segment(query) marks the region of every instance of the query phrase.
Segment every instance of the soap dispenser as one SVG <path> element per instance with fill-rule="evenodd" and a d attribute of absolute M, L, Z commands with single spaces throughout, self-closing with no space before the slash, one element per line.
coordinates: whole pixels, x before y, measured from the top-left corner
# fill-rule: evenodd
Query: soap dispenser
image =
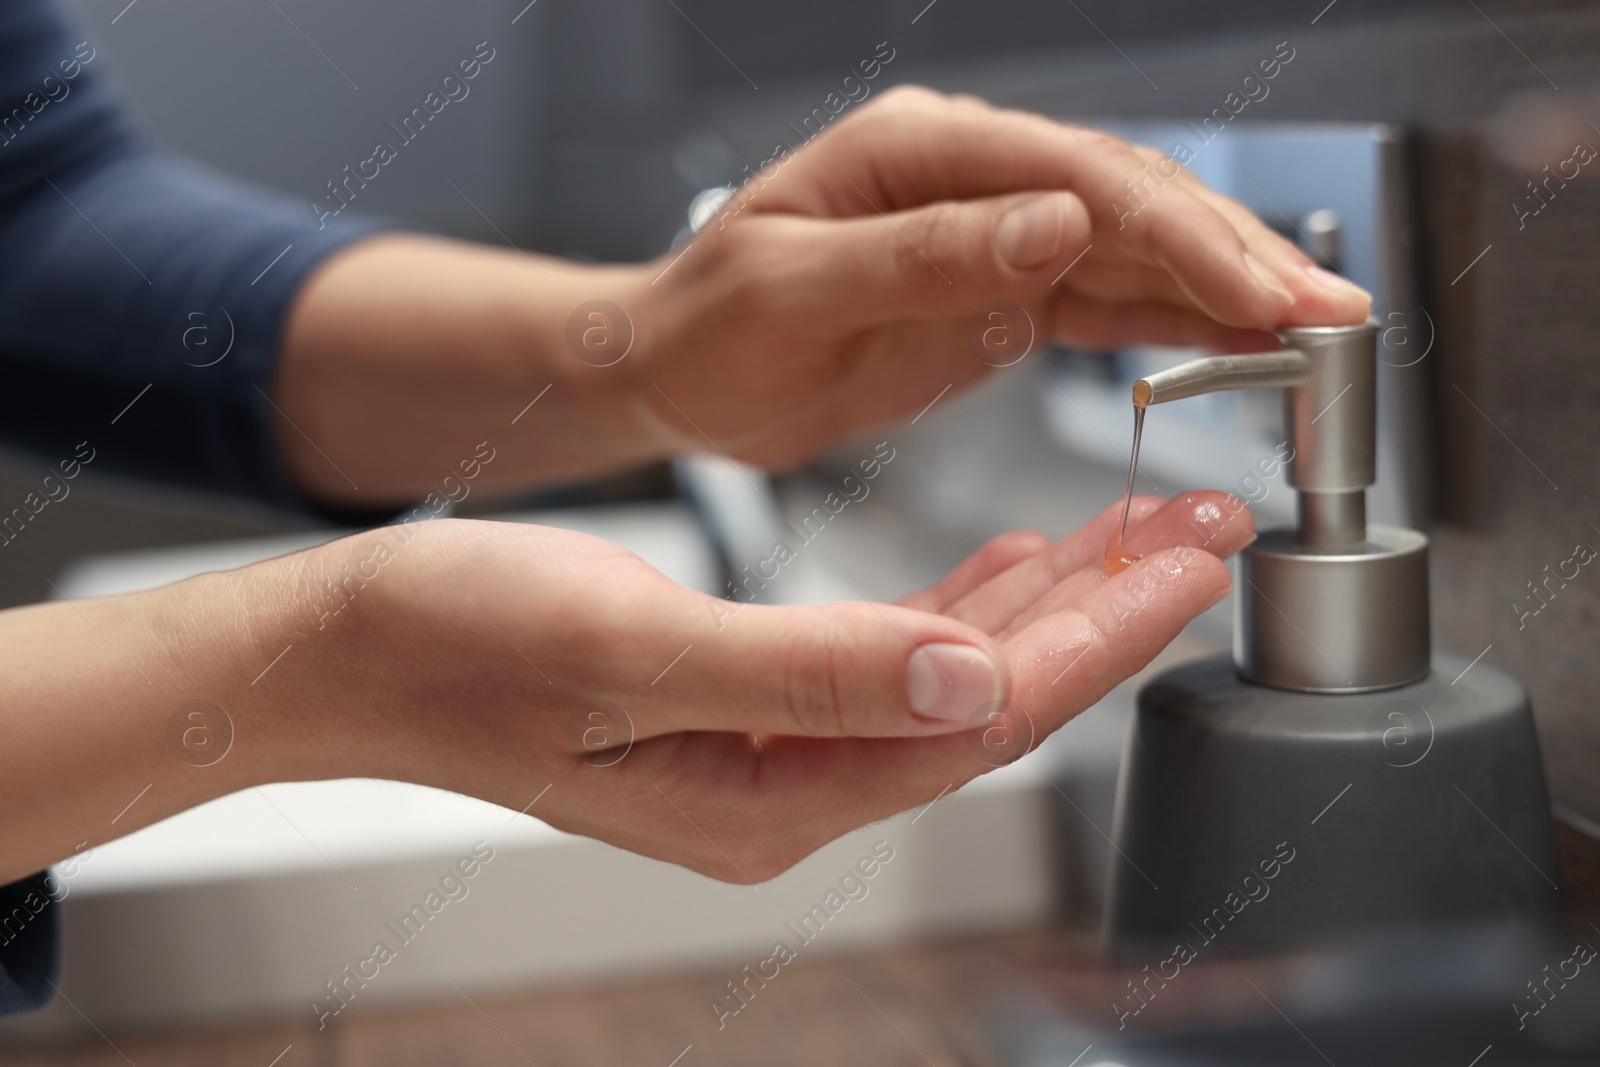
<path fill-rule="evenodd" d="M 1104 930 L 1111 951 L 1261 952 L 1324 943 L 1372 928 L 1557 918 L 1559 898 L 1547 793 L 1528 699 L 1518 680 L 1486 663 L 1430 651 L 1428 540 L 1420 531 L 1367 524 L 1365 491 L 1376 479 L 1376 325 L 1286 329 L 1277 353 L 1204 357 L 1145 377 L 1133 385 L 1135 406 L 1147 407 L 1226 388 L 1283 387 L 1290 485 L 1297 491 L 1297 527 L 1266 530 L 1236 558 L 1234 652 L 1165 671 L 1139 692 L 1119 774 Z"/>

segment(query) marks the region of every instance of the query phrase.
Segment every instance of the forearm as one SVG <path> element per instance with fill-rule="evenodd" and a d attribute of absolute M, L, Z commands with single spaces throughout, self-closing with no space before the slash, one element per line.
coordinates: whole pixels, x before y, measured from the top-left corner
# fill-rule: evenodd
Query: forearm
<path fill-rule="evenodd" d="M 386 235 L 359 243 L 332 258 L 310 277 L 291 308 L 275 382 L 279 440 L 291 474 L 310 495 L 331 504 L 365 506 L 399 504 L 435 490 L 485 440 L 495 449 L 496 461 L 484 468 L 478 486 L 510 490 L 592 475 L 664 455 L 669 449 L 639 399 L 641 383 L 634 353 L 606 367 L 603 358 L 580 359 L 567 342 L 568 320 L 577 307 L 599 297 L 625 303 L 644 272 L 638 267 L 596 267 L 448 240 L 409 235 Z"/>
<path fill-rule="evenodd" d="M 7 680 L 0 701 L 0 804 L 7 815 L 0 825 L 0 884 L 187 808 L 258 782 L 307 776 L 317 770 L 305 746 L 294 745 L 285 710 L 299 704 L 286 671 L 283 685 L 251 684 L 290 641 L 295 619 L 285 571 L 296 564 L 282 560 L 237 572 L 211 574 L 155 591 L 124 596 L 48 603 L 0 612 L 0 676 Z"/>

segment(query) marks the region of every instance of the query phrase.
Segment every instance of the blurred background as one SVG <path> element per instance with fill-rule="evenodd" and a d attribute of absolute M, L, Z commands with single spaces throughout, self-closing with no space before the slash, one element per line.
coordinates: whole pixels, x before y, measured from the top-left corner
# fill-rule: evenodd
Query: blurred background
<path fill-rule="evenodd" d="M 695 195 L 741 178 L 819 125 L 817 110 L 865 58 L 883 61 L 870 92 L 912 81 L 1112 128 L 1168 149 L 1286 44 L 1294 56 L 1194 168 L 1376 294 L 1385 332 L 1378 517 L 1425 528 L 1433 539 L 1435 645 L 1514 671 L 1531 691 L 1558 821 L 1570 914 L 1587 923 L 1600 867 L 1600 731 L 1595 584 L 1576 581 L 1526 630 L 1511 606 L 1543 568 L 1600 536 L 1594 282 L 1600 277 L 1600 184 L 1584 172 L 1537 218 L 1518 220 L 1532 180 L 1583 142 L 1600 146 L 1600 9 L 1558 0 L 1312 0 L 1302 3 L 1069 0 L 803 0 L 759 6 L 715 0 L 338 0 L 75 0 L 71 7 L 144 128 L 165 146 L 310 203 L 482 41 L 496 54 L 461 100 L 366 187 L 350 209 L 476 240 L 595 260 L 654 258 L 682 239 Z M 721 886 L 460 798 L 384 783 L 320 783 L 231 798 L 96 851 L 67 901 L 67 996 L 37 1016 L 0 1024 L 0 1055 L 21 1062 L 387 1063 L 790 1062 L 1067 1063 L 1088 1042 L 1050 1029 L 1080 1008 L 1111 1024 L 1093 948 L 1129 686 L 1024 760 L 928 808 L 853 835 L 760 889 Z M 1023 526 L 1062 536 L 1121 495 L 1129 439 L 1126 382 L 1177 353 L 1045 351 L 1011 319 L 1002 345 L 973 352 L 1006 369 L 971 395 L 930 397 L 924 413 L 796 472 L 754 482 L 704 457 L 512 501 L 468 499 L 456 512 L 569 525 L 616 538 L 685 583 L 718 592 L 878 445 L 890 441 L 896 458 L 765 595 L 783 601 L 896 597 L 934 579 L 993 534 Z M 135 588 L 337 537 L 343 531 L 236 505 L 94 478 L 75 483 L 76 504 L 43 513 L 0 559 L 0 605 Z M 1265 526 L 1292 514 L 1282 480 L 1241 481 L 1282 436 L 1274 404 L 1223 396 L 1151 419 L 1144 490 L 1225 487 L 1254 501 Z M 479 840 L 496 849 L 468 894 L 322 1025 L 315 1005 L 397 917 Z M 824 935 L 719 1028 L 713 998 L 738 1007 L 730 985 L 880 840 L 896 851 L 866 896 L 834 917 Z M 1227 647 L 1227 604 L 1194 624 L 1157 667 Z M 1330 974 L 1383 970 L 1356 947 L 1357 961 L 1294 961 L 1299 988 L 1327 990 Z M 42 473 L 17 456 L 0 464 L 0 492 L 21 499 Z M 1280 1018 L 1256 1003 L 1237 1025 L 1275 1027 Z M 1467 1065 L 1482 1047 L 1464 1038 L 1446 1062 Z M 1252 974 L 1196 979 L 1225 992 Z M 1326 1019 L 1371 1007 L 1317 1002 Z M 1486 934 L 1489 956 L 1521 952 Z"/>

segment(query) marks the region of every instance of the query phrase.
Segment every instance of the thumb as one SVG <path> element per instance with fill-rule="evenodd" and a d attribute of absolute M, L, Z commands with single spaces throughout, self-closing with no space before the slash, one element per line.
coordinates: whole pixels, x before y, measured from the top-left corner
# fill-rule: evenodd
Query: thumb
<path fill-rule="evenodd" d="M 726 731 L 821 737 L 879 737 L 912 736 L 965 730 L 1009 690 L 1009 670 L 1003 653 L 989 635 L 947 617 L 890 605 L 843 603 L 800 607 L 731 604 L 719 615 L 717 635 L 702 638 L 677 669 L 652 687 L 649 732 Z"/>
<path fill-rule="evenodd" d="M 832 312 L 866 326 L 913 316 L 967 314 L 989 301 L 1004 298 L 1024 302 L 1049 285 L 1088 247 L 1091 229 L 1090 214 L 1079 197 L 1065 191 L 1045 191 L 959 201 L 946 201 L 904 211 L 823 220 L 787 218 L 794 255 L 784 257 L 792 271 L 805 271 L 804 285 L 820 295 Z"/>

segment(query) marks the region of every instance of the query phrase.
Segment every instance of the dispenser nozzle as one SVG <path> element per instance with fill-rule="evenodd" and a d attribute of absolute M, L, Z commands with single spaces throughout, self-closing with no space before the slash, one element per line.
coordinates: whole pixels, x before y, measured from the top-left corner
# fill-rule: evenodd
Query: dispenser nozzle
<path fill-rule="evenodd" d="M 1219 355 L 1198 358 L 1139 379 L 1133 386 L 1133 401 L 1136 406 L 1143 407 L 1221 390 L 1264 387 L 1285 387 L 1303 384 L 1310 380 L 1312 369 L 1310 359 L 1301 351 L 1286 349 L 1277 352 L 1243 355 Z"/>

